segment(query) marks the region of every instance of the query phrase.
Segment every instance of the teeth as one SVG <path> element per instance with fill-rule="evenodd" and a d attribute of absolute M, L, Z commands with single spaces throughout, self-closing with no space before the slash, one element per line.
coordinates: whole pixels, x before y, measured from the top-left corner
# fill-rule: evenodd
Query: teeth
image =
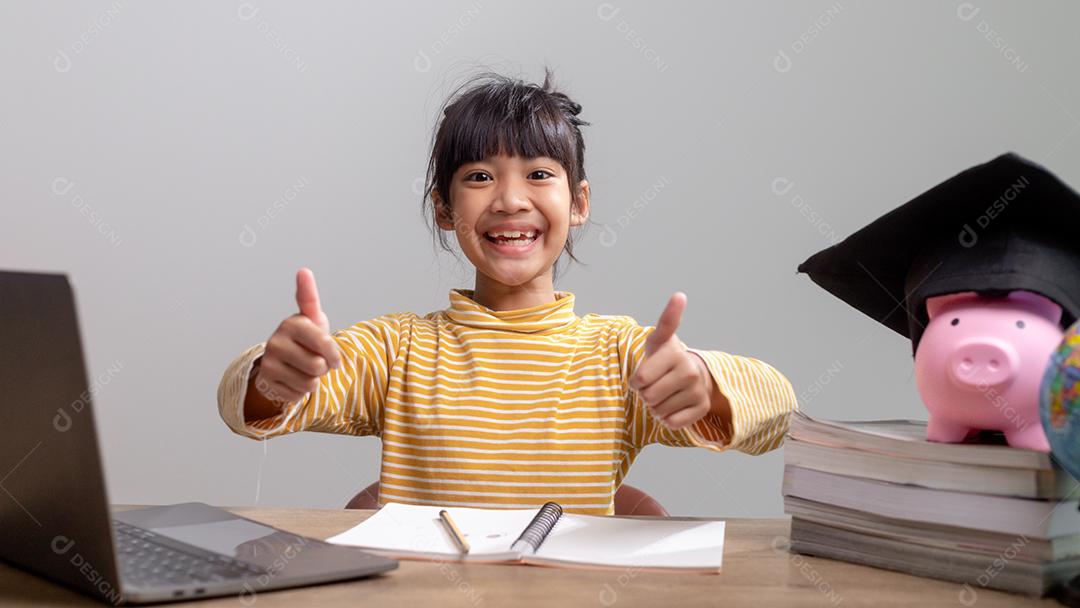
<path fill-rule="evenodd" d="M 538 235 L 537 231 L 530 231 L 522 238 L 523 233 L 519 231 L 507 231 L 509 232 L 493 233 L 489 232 L 484 234 L 492 241 L 503 245 L 519 247 L 525 246 L 535 241 Z M 496 235 L 502 236 L 503 238 L 496 238 Z"/>
<path fill-rule="evenodd" d="M 532 239 L 536 237 L 536 230 L 531 230 L 526 233 L 519 231 L 512 231 L 490 232 L 488 234 L 494 237 L 502 237 L 515 239 L 523 236 L 527 236 L 527 238 Z"/>

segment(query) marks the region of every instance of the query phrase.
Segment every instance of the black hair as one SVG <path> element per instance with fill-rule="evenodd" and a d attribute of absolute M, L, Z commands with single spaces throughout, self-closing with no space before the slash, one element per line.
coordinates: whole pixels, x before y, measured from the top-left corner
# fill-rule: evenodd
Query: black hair
<path fill-rule="evenodd" d="M 422 209 L 443 250 L 453 253 L 445 234 L 437 225 L 433 194 L 437 193 L 447 215 L 451 215 L 450 185 L 454 174 L 461 166 L 500 154 L 530 158 L 544 156 L 557 160 L 567 172 L 572 206 L 581 190 L 580 182 L 585 179 L 584 158 L 585 147 L 580 127 L 590 124 L 577 117 L 582 106 L 555 88 L 551 70 L 546 68 L 544 82 L 539 85 L 490 72 L 479 74 L 458 87 L 444 104 L 434 135 L 427 170 Z M 569 232 L 564 249 L 573 261 L 581 263 L 573 254 L 573 237 Z M 553 279 L 559 275 L 557 259 Z"/>

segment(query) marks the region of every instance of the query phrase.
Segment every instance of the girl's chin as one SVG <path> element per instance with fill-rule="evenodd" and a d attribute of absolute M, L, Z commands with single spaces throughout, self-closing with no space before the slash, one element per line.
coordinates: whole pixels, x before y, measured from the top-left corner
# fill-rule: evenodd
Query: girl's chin
<path fill-rule="evenodd" d="M 497 267 L 489 267 L 484 274 L 493 280 L 503 285 L 514 287 L 524 285 L 539 276 L 539 273 L 526 270 L 522 272 L 508 272 Z"/>
<path fill-rule="evenodd" d="M 544 270 L 550 270 L 551 265 L 544 266 L 537 264 L 536 260 L 506 259 L 493 259 L 488 258 L 480 271 L 488 277 L 504 285 L 511 286 L 519 286 L 530 282 L 544 274 Z"/>

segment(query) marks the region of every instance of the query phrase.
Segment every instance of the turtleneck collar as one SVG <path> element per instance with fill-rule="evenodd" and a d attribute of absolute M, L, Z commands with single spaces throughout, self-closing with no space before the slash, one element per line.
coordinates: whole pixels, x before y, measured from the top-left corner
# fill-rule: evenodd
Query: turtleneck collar
<path fill-rule="evenodd" d="M 488 308 L 473 300 L 474 290 L 454 288 L 449 291 L 450 307 L 445 311 L 448 318 L 459 324 L 476 328 L 523 333 L 536 333 L 570 327 L 578 318 L 574 313 L 574 296 L 571 292 L 555 291 L 556 301 L 520 309 L 496 311 Z"/>

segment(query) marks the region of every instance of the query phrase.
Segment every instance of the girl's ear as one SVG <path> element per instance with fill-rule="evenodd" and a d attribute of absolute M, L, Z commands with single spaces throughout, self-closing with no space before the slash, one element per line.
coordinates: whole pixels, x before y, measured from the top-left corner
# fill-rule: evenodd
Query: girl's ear
<path fill-rule="evenodd" d="M 579 186 L 579 190 L 574 199 L 571 206 L 570 225 L 577 226 L 585 223 L 589 215 L 590 195 L 589 185 L 587 180 L 581 180 Z"/>
<path fill-rule="evenodd" d="M 454 223 L 450 211 L 442 200 L 437 189 L 432 189 L 431 196 L 436 217 L 436 223 L 442 230 L 454 230 Z"/>

